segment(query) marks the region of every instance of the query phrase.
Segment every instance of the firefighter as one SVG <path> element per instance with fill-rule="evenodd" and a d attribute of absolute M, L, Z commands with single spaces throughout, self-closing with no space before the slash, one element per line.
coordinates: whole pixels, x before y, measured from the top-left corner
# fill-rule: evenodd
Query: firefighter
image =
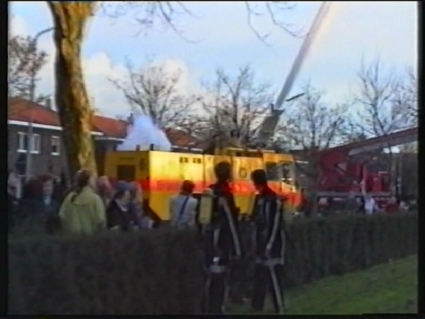
<path fill-rule="evenodd" d="M 255 312 L 262 312 L 264 307 L 264 303 L 267 290 L 271 288 L 272 292 L 274 308 L 276 313 L 282 314 L 284 310 L 283 285 L 283 271 L 285 247 L 285 241 L 283 207 L 283 199 L 268 187 L 266 173 L 263 169 L 252 171 L 251 178 L 253 183 L 258 193 L 257 198 L 255 201 L 252 214 L 256 232 L 255 239 L 255 248 L 256 262 L 253 292 L 252 307 Z"/>
<path fill-rule="evenodd" d="M 225 162 L 220 162 L 215 167 L 215 174 L 218 181 L 207 189 L 212 199 L 210 219 L 208 223 L 203 225 L 203 233 L 205 252 L 205 263 L 206 277 L 203 307 L 204 313 L 210 313 L 221 314 L 224 310 L 224 306 L 229 290 L 229 278 L 230 268 L 232 261 L 241 257 L 241 251 L 240 238 L 238 228 L 238 217 L 239 211 L 236 206 L 234 200 L 229 183 L 231 175 L 231 167 L 229 163 Z"/>

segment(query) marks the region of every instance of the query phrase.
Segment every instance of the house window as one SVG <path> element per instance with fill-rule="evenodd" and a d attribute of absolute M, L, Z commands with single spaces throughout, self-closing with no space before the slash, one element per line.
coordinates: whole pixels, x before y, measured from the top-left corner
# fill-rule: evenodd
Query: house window
<path fill-rule="evenodd" d="M 18 148 L 17 146 L 17 151 L 21 153 L 26 152 L 27 152 L 28 146 L 28 134 L 26 133 L 18 132 L 17 138 L 18 138 L 17 142 Z"/>
<path fill-rule="evenodd" d="M 17 144 L 18 146 L 17 151 L 20 153 L 26 153 L 28 149 L 28 141 L 29 141 L 28 137 L 28 133 L 18 132 L 18 139 Z M 41 146 L 40 139 L 40 135 L 38 134 L 33 134 L 31 144 L 31 153 L 35 154 L 39 154 L 40 152 L 40 144 Z"/>
<path fill-rule="evenodd" d="M 60 138 L 57 136 L 52 136 L 51 139 L 51 154 L 56 156 L 60 155 Z"/>
<path fill-rule="evenodd" d="M 31 146 L 31 153 L 38 154 L 40 153 L 41 143 L 41 139 L 39 134 L 33 134 L 33 136 Z"/>

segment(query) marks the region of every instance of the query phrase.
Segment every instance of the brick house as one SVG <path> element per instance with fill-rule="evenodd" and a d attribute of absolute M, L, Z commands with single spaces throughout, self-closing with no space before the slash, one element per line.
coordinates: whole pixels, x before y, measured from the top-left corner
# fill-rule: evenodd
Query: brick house
<path fill-rule="evenodd" d="M 25 172 L 25 160 L 28 147 L 28 124 L 32 116 L 33 122 L 32 159 L 32 173 L 37 174 L 50 173 L 57 176 L 63 172 L 67 173 L 67 164 L 62 137 L 62 129 L 57 112 L 53 110 L 49 101 L 44 105 L 31 102 L 21 98 L 10 98 L 8 104 L 8 168 L 17 170 L 22 176 Z M 104 165 L 103 159 L 106 152 L 115 149 L 118 144 L 122 142 L 126 135 L 128 122 L 121 120 L 95 115 L 93 119 L 93 128 L 92 132 L 95 149 L 95 154 L 98 167 L 98 173 L 103 175 Z M 200 144 L 200 141 L 194 137 L 189 135 L 182 131 L 174 129 L 167 129 L 166 134 L 175 149 L 183 150 Z"/>

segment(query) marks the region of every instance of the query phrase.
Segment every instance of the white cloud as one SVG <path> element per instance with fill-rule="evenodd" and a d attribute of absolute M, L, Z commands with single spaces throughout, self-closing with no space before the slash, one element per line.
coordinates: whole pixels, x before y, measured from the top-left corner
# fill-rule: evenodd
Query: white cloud
<path fill-rule="evenodd" d="M 27 35 L 30 33 L 28 32 L 29 28 L 28 25 L 25 20 L 20 16 L 12 15 L 11 19 L 10 20 L 10 31 L 12 35 Z"/>

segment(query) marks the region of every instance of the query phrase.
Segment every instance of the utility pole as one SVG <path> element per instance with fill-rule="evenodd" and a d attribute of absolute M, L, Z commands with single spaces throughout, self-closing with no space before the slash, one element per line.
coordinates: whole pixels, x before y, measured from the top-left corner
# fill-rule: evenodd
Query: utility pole
<path fill-rule="evenodd" d="M 31 176 L 32 152 L 31 154 L 33 143 L 33 133 L 34 109 L 31 105 L 30 110 L 30 117 L 28 125 L 27 152 L 25 178 L 27 182 Z M 35 65 L 33 62 L 30 72 L 30 101 L 31 103 L 35 102 L 36 76 L 36 70 Z M 37 47 L 37 43 L 40 36 L 55 29 L 52 27 L 41 31 L 36 34 L 33 39 L 31 44 L 35 54 Z"/>

